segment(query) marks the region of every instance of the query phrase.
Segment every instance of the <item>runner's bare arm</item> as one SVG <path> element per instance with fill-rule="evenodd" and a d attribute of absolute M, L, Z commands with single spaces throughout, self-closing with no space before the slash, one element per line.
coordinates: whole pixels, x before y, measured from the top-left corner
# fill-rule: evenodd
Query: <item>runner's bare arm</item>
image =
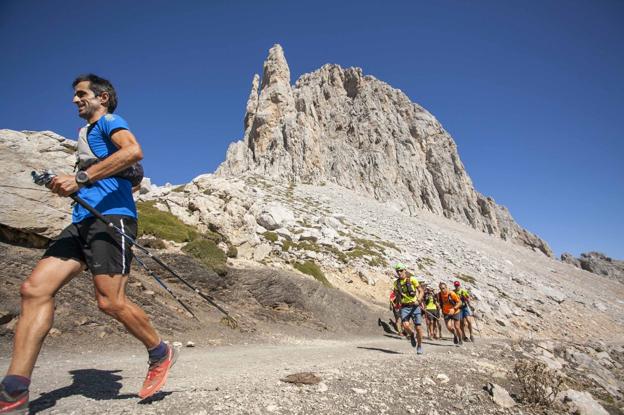
<path fill-rule="evenodd" d="M 417 288 L 418 294 L 418 303 L 420 304 L 422 302 L 424 295 L 424 291 L 422 287 L 422 286 L 419 285 Z"/>

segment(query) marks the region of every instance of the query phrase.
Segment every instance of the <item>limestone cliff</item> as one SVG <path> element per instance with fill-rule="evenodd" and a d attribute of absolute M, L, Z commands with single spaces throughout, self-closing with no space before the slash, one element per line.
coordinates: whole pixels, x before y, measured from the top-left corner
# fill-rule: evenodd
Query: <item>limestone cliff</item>
<path fill-rule="evenodd" d="M 229 146 L 226 159 L 216 173 L 225 176 L 253 173 L 268 176 L 275 180 L 320 184 L 330 182 L 371 196 L 382 201 L 394 201 L 402 210 L 414 215 L 423 209 L 468 225 L 476 229 L 533 248 L 552 257 L 552 252 L 546 242 L 519 226 L 505 207 L 497 205 L 493 199 L 477 193 L 460 159 L 455 142 L 433 115 L 407 97 L 404 93 L 356 68 L 345 69 L 328 63 L 315 72 L 303 75 L 291 86 L 290 71 L 281 46 L 275 45 L 270 50 L 264 65 L 261 83 L 258 74 L 254 77 L 244 120 L 244 139 Z"/>

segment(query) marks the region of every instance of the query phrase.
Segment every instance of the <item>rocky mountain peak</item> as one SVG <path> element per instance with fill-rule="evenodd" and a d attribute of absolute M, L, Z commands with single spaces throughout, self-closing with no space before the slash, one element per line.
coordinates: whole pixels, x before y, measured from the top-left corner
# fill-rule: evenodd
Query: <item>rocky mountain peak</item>
<path fill-rule="evenodd" d="M 269 54 L 264 63 L 263 70 L 262 85 L 262 89 L 282 83 L 290 87 L 290 70 L 284 54 L 283 48 L 278 43 L 269 50 Z"/>
<path fill-rule="evenodd" d="M 505 207 L 497 205 L 493 199 L 477 193 L 460 159 L 455 142 L 433 115 L 410 99 L 401 91 L 363 72 L 360 68 L 343 68 L 335 64 L 326 64 L 316 71 L 303 75 L 291 87 L 289 70 L 282 47 L 276 44 L 271 49 L 265 63 L 261 82 L 255 75 L 246 109 L 244 139 L 230 145 L 226 159 L 216 172 L 223 176 L 239 176 L 243 174 L 257 174 L 280 181 L 316 184 L 332 183 L 396 205 L 402 211 L 415 215 L 424 210 L 449 218 L 495 236 L 527 246 L 552 256 L 551 250 L 543 240 L 518 226 Z"/>

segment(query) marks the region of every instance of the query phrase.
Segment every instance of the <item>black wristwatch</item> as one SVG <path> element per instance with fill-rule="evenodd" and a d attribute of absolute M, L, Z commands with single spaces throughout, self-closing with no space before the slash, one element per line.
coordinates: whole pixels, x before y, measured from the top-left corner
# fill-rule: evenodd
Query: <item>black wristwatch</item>
<path fill-rule="evenodd" d="M 75 180 L 78 184 L 81 187 L 86 186 L 91 184 L 90 181 L 89 177 L 86 171 L 84 170 L 80 170 L 76 173 L 75 178 Z"/>

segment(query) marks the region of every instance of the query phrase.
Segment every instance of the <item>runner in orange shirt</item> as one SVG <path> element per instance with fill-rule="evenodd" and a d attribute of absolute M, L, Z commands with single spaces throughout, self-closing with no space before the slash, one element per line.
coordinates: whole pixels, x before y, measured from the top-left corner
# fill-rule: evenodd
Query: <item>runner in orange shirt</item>
<path fill-rule="evenodd" d="M 441 306 L 447 328 L 454 336 L 454 344 L 458 346 L 463 345 L 463 335 L 461 327 L 461 309 L 462 303 L 460 298 L 454 292 L 450 291 L 445 283 L 441 282 L 439 285 L 440 291 L 438 295 L 438 301 Z"/>

